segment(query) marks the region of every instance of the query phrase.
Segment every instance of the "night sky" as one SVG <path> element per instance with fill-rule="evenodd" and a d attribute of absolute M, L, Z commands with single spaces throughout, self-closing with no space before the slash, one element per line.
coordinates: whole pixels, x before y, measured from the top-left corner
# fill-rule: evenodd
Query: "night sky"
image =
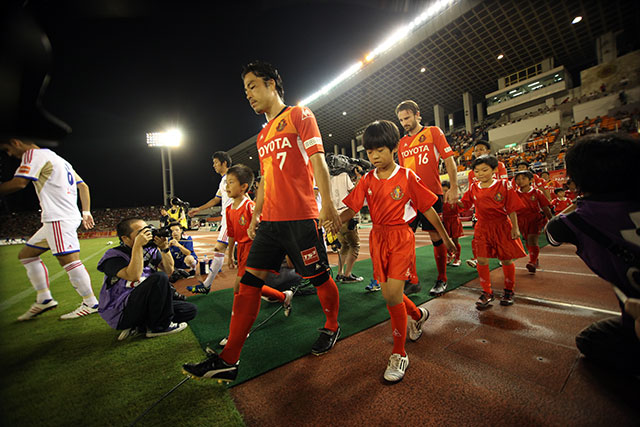
<path fill-rule="evenodd" d="M 70 162 L 91 188 L 93 208 L 157 205 L 162 204 L 162 187 L 160 151 L 146 147 L 145 133 L 177 126 L 183 130 L 185 140 L 182 147 L 173 151 L 175 194 L 193 205 L 202 204 L 215 194 L 219 180 L 211 166 L 211 153 L 229 149 L 260 131 L 265 118 L 255 114 L 245 99 L 240 72 L 242 65 L 254 59 L 268 60 L 277 67 L 284 81 L 285 102 L 292 105 L 314 92 L 356 61 L 362 58 L 398 26 L 409 21 L 429 3 L 422 1 L 410 2 L 409 11 L 399 10 L 397 1 L 314 1 L 290 0 L 251 2 L 118 0 L 31 1 L 31 8 L 49 36 L 54 54 L 51 84 L 44 100 L 48 110 L 71 125 L 73 133 L 62 141 L 56 151 Z M 18 194 L 6 198 L 2 211 L 34 210 L 38 207 L 33 188 L 29 187 Z M 5 180 L 8 170 L 18 165 L 10 161 L 3 174 Z"/>

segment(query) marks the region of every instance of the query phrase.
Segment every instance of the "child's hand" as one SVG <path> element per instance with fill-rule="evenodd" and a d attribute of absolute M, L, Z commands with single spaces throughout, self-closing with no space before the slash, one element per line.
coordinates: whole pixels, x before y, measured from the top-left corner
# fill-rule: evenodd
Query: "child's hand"
<path fill-rule="evenodd" d="M 443 236 L 443 242 L 449 253 L 457 253 L 457 249 L 455 245 L 449 236 L 445 236 L 444 238 Z"/>
<path fill-rule="evenodd" d="M 517 225 L 514 225 L 511 230 L 511 237 L 514 241 L 515 240 L 520 238 L 520 233 L 519 229 Z"/>
<path fill-rule="evenodd" d="M 231 269 L 235 269 L 236 265 L 234 260 L 233 257 L 234 256 L 230 256 L 226 258 L 228 259 L 227 260 L 228 268 Z"/>

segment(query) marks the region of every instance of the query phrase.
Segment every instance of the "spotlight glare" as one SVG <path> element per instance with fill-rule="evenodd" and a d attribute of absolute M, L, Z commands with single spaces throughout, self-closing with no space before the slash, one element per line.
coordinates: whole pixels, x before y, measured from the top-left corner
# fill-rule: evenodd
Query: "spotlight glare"
<path fill-rule="evenodd" d="M 426 70 L 426 68 L 422 67 L 420 70 L 421 73 L 424 73 Z"/>
<path fill-rule="evenodd" d="M 501 60 L 504 56 L 503 54 L 499 54 L 497 57 L 497 60 Z"/>
<path fill-rule="evenodd" d="M 576 24 L 582 21 L 582 16 L 576 16 L 572 21 L 571 23 L 574 24 Z"/>

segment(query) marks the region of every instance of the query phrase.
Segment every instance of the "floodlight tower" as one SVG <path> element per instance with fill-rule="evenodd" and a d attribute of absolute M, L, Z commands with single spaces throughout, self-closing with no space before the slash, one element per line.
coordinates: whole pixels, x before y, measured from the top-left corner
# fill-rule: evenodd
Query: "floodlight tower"
<path fill-rule="evenodd" d="M 180 146 L 182 139 L 182 132 L 176 128 L 165 132 L 155 132 L 146 134 L 146 140 L 149 147 L 161 147 L 163 191 L 163 205 L 167 206 L 168 202 L 174 195 L 174 189 L 172 165 L 171 152 L 172 148 Z M 167 174 L 169 177 L 169 189 L 167 192 Z"/>

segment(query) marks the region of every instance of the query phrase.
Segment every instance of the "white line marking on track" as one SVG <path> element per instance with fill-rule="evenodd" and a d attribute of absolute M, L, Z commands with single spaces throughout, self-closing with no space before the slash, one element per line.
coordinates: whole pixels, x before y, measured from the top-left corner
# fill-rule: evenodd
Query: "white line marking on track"
<path fill-rule="evenodd" d="M 26 297 L 33 293 L 35 293 L 35 289 L 30 285 L 30 287 L 0 303 L 0 312 L 4 311 L 17 303 Z M 93 253 L 81 260 L 83 263 L 95 257 L 100 254 L 104 253 L 107 250 L 102 248 L 97 251 Z M 66 275 L 66 271 L 63 269 L 49 278 L 50 285 L 55 280 L 61 277 Z"/>
<path fill-rule="evenodd" d="M 536 271 L 543 272 L 572 275 L 582 276 L 593 277 L 600 277 L 595 274 L 590 273 L 570 272 L 553 270 L 539 269 Z M 522 267 L 516 267 L 517 270 L 523 270 L 528 271 L 526 268 Z"/>

